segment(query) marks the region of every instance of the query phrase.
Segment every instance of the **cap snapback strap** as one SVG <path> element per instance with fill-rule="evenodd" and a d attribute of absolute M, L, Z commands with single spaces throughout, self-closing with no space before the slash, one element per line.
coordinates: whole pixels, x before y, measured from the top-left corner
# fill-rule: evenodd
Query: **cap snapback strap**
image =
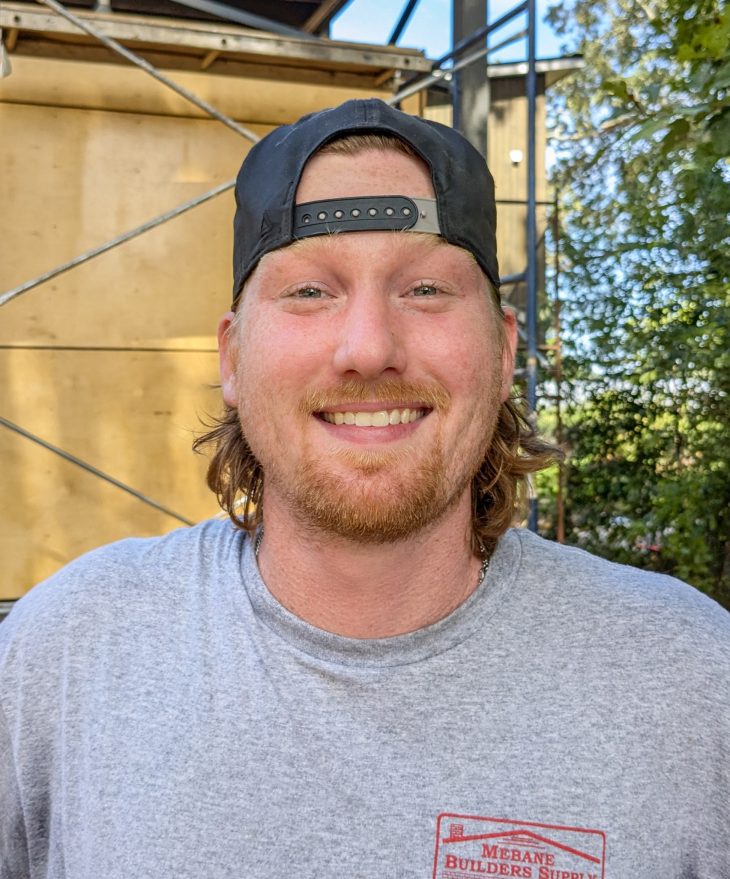
<path fill-rule="evenodd" d="M 303 203 L 295 206 L 293 235 L 296 239 L 325 234 L 352 231 L 367 231 L 396 230 L 441 234 L 438 218 L 436 201 L 431 199 L 414 199 L 403 196 L 368 196 L 342 198 Z"/>

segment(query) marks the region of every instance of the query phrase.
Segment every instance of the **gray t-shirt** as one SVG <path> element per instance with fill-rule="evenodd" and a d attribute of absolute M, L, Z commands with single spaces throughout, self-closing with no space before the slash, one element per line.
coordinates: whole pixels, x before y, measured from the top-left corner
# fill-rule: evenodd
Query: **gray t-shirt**
<path fill-rule="evenodd" d="M 259 576 L 249 539 L 226 523 L 212 521 L 156 539 L 122 541 L 81 558 L 29 593 L 0 627 L 0 879 L 224 879 L 488 879 L 491 875 L 537 879 L 730 878 L 730 615 L 700 593 L 672 579 L 621 567 L 515 529 L 501 540 L 484 584 L 450 616 L 424 630 L 384 640 L 355 640 L 320 631 L 290 614 L 271 596 Z"/>

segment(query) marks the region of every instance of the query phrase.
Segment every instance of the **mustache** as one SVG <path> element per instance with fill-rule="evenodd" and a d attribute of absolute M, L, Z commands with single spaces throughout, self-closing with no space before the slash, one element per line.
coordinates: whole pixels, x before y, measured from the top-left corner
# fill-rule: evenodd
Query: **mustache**
<path fill-rule="evenodd" d="M 350 403 L 367 402 L 384 402 L 399 408 L 417 403 L 434 410 L 443 411 L 448 408 L 452 396 L 445 388 L 437 383 L 410 382 L 392 379 L 385 379 L 381 381 L 371 383 L 354 380 L 348 380 L 330 388 L 309 391 L 299 405 L 299 413 L 305 415 Z"/>

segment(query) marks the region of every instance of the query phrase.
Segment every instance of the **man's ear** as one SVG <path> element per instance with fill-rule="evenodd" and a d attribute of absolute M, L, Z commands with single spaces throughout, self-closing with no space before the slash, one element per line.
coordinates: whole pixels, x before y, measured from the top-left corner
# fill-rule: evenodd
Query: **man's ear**
<path fill-rule="evenodd" d="M 218 324 L 217 333 L 219 353 L 219 365 L 220 379 L 223 399 L 228 406 L 236 408 L 238 403 L 237 356 L 238 350 L 236 335 L 236 329 L 233 325 L 235 318 L 234 312 L 230 311 L 221 317 Z"/>
<path fill-rule="evenodd" d="M 502 307 L 503 325 L 502 377 L 501 396 L 501 401 L 505 402 L 509 397 L 513 382 L 518 335 L 517 328 L 517 322 L 515 313 L 510 307 Z"/>

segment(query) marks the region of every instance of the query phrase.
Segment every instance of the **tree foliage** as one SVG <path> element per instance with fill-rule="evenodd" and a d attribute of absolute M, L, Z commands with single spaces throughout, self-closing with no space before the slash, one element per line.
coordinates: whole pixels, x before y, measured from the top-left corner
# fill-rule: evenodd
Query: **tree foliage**
<path fill-rule="evenodd" d="M 674 574 L 700 587 L 730 607 L 730 164 L 730 9 L 717 0 L 570 0 L 550 10 L 554 27 L 577 42 L 585 67 L 553 90 L 551 117 L 558 161 L 554 175 L 562 222 L 560 287 L 565 317 L 566 437 L 570 453 L 567 477 L 567 539 L 611 558 Z"/>

